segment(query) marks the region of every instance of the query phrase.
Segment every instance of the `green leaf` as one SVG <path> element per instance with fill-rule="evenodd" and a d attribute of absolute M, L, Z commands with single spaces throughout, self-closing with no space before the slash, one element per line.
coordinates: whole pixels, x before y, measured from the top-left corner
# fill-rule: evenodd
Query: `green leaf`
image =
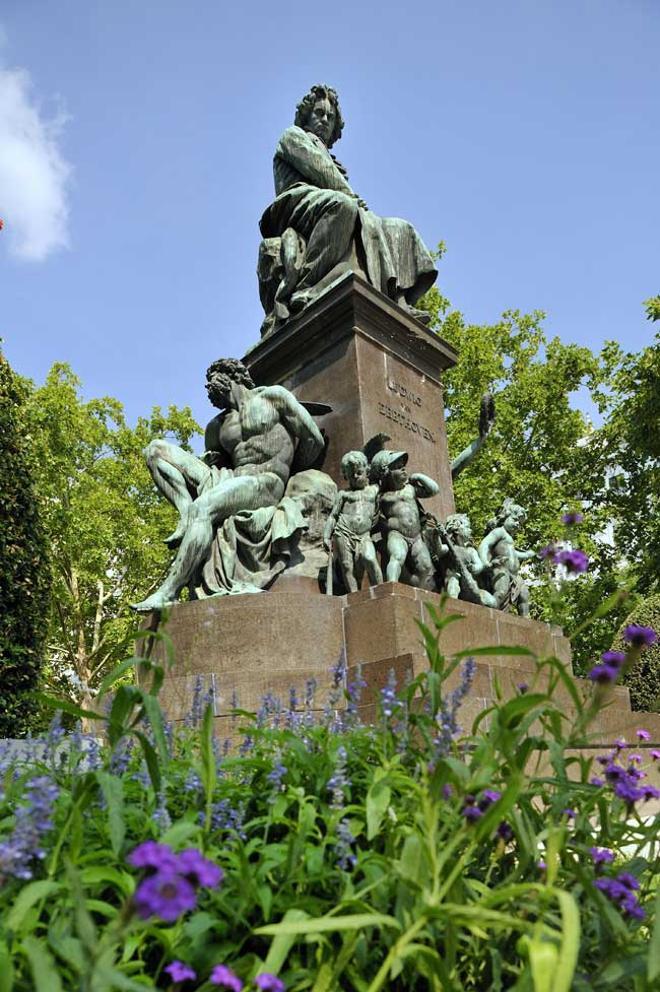
<path fill-rule="evenodd" d="M 99 770 L 96 775 L 106 803 L 108 826 L 112 851 L 116 856 L 120 854 L 125 837 L 123 782 L 120 776 L 115 775 Z"/>
<path fill-rule="evenodd" d="M 14 983 L 14 969 L 10 952 L 8 947 L 5 941 L 0 939 L 0 992 L 12 992 Z"/>
<path fill-rule="evenodd" d="M 257 934 L 270 935 L 286 934 L 291 935 L 301 935 L 348 930 L 358 930 L 370 926 L 400 929 L 400 925 L 395 918 L 381 914 L 374 913 L 370 914 L 357 914 L 333 917 L 327 916 L 303 921 L 273 924 L 258 928 L 253 932 Z"/>
<path fill-rule="evenodd" d="M 34 983 L 34 992 L 64 992 L 56 964 L 50 952 L 45 945 L 44 941 L 32 936 L 26 936 L 22 945 L 29 963 Z"/>
<path fill-rule="evenodd" d="M 132 657 L 123 661 L 109 672 L 101 682 L 97 688 L 97 696 L 102 697 L 127 671 L 134 671 L 136 666 L 139 662 L 139 659 Z"/>
<path fill-rule="evenodd" d="M 370 841 L 378 834 L 383 819 L 390 804 L 391 798 L 391 790 L 382 779 L 373 783 L 368 791 L 366 799 L 367 833 L 367 840 Z"/>
<path fill-rule="evenodd" d="M 417 833 L 411 833 L 406 838 L 397 867 L 399 875 L 406 881 L 419 885 L 421 882 L 423 860 L 424 860 L 422 844 L 420 837 Z"/>
<path fill-rule="evenodd" d="M 199 835 L 200 829 L 199 825 L 189 820 L 179 820 L 170 826 L 160 839 L 162 843 L 167 844 L 173 847 L 177 847 L 188 840 L 192 837 Z"/>
<path fill-rule="evenodd" d="M 555 978 L 558 961 L 558 948 L 553 942 L 539 938 L 530 941 L 528 945 L 528 952 L 534 988 L 534 992 L 555 992 Z"/>
<path fill-rule="evenodd" d="M 141 731 L 133 730 L 132 734 L 137 738 L 140 743 L 147 768 L 155 794 L 160 791 L 161 777 L 157 754 L 148 739 Z"/>
<path fill-rule="evenodd" d="M 142 690 L 140 690 L 141 702 L 152 729 L 157 752 L 161 762 L 165 765 L 169 762 L 169 754 L 167 742 L 165 734 L 163 713 L 158 698 Z"/>
<path fill-rule="evenodd" d="M 57 698 L 41 692 L 35 692 L 34 695 L 35 700 L 52 709 L 61 710 L 80 719 L 91 719 L 105 721 L 106 717 L 102 714 L 92 711 L 84 709 L 65 699 Z"/>
<path fill-rule="evenodd" d="M 264 971 L 277 974 L 281 971 L 291 948 L 295 942 L 296 935 L 292 933 L 278 933 L 272 942 L 262 969 Z M 304 910 L 290 909 L 285 914 L 280 925 L 289 923 L 302 922 L 310 918 Z"/>
<path fill-rule="evenodd" d="M 580 915 L 576 901 L 570 893 L 560 890 L 555 890 L 555 894 L 560 906 L 562 921 L 562 928 L 561 945 L 558 963 L 555 969 L 555 976 L 552 992 L 570 992 L 578 959 L 581 933 Z"/>
<path fill-rule="evenodd" d="M 45 879 L 28 883 L 19 893 L 5 921 L 7 928 L 16 933 L 20 933 L 27 914 L 36 903 L 61 889 L 61 883 Z"/>
<path fill-rule="evenodd" d="M 535 653 L 530 649 L 520 646 L 512 646 L 494 645 L 485 647 L 466 649 L 454 654 L 454 657 L 459 659 L 468 657 L 489 656 L 497 655 L 508 656 L 517 656 L 536 657 Z"/>
<path fill-rule="evenodd" d="M 649 982 L 654 983 L 660 976 L 660 887 L 655 898 L 655 916 L 653 928 L 649 944 L 647 967 L 647 975 Z"/>

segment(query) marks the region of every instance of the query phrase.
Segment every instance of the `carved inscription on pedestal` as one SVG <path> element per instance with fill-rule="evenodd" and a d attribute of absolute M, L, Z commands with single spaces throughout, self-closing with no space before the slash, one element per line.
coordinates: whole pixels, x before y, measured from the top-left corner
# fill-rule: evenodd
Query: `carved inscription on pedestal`
<path fill-rule="evenodd" d="M 433 433 L 425 426 L 414 419 L 410 404 L 417 408 L 422 408 L 422 397 L 402 384 L 390 379 L 387 384 L 389 390 L 408 402 L 401 403 L 399 410 L 389 404 L 382 401 L 378 403 L 378 411 L 380 415 L 398 424 L 406 430 L 418 435 L 436 445 L 436 439 Z"/>

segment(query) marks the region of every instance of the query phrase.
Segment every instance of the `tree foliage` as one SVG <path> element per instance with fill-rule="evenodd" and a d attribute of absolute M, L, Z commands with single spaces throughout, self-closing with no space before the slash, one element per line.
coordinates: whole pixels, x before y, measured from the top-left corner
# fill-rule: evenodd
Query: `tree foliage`
<path fill-rule="evenodd" d="M 608 342 L 597 355 L 587 347 L 548 338 L 543 327 L 544 313 L 508 311 L 493 325 L 471 325 L 434 287 L 421 303 L 432 315 L 431 327 L 458 350 L 459 364 L 445 375 L 448 438 L 451 453 L 456 455 L 473 436 L 480 395 L 486 390 L 494 392 L 497 414 L 493 432 L 471 468 L 457 479 L 455 489 L 457 508 L 470 514 L 477 536 L 504 496 L 512 496 L 531 512 L 520 538 L 521 545 L 540 548 L 564 536 L 560 517 L 566 510 L 580 510 L 586 519 L 579 532 L 579 545 L 591 557 L 590 573 L 572 588 L 565 617 L 569 632 L 621 586 L 649 589 L 657 586 L 660 569 L 660 481 L 658 477 L 660 446 L 656 426 L 660 421 L 660 346 L 658 340 L 639 354 L 627 354 L 615 342 Z M 574 649 L 578 670 L 588 664 L 596 652 L 607 649 L 631 604 L 622 600 L 610 613 L 575 638 Z M 540 619 L 552 618 L 547 587 L 539 583 L 533 590 L 533 610 Z M 587 405 L 602 422 L 596 426 L 580 407 Z M 540 579 L 545 566 L 539 561 L 530 571 Z"/>
<path fill-rule="evenodd" d="M 80 394 L 80 382 L 67 365 L 55 364 L 43 385 L 29 391 L 26 413 L 30 426 L 37 482 L 50 549 L 53 589 L 47 644 L 47 674 L 50 682 L 87 706 L 103 673 L 123 658 L 139 623 L 127 606 L 155 586 L 170 557 L 161 539 L 173 528 L 173 510 L 158 495 L 144 463 L 143 447 L 156 436 L 169 436 L 184 446 L 198 429 L 189 410 L 170 407 L 166 414 L 156 407 L 149 418 L 140 418 L 135 427 L 127 425 L 121 402 L 107 397 L 84 402 Z"/>
<path fill-rule="evenodd" d="M 0 737 L 19 737 L 29 729 L 34 705 L 30 695 L 38 681 L 47 622 L 49 581 L 48 550 L 35 491 L 24 413 L 26 390 L 0 352 L 0 492 L 2 496 L 2 522 L 0 528 Z"/>
<path fill-rule="evenodd" d="M 629 688 L 632 709 L 650 712 L 660 712 L 660 642 L 645 648 L 637 664 L 628 671 L 624 679 Z M 626 645 L 623 635 L 624 629 L 629 624 L 649 627 L 660 632 L 660 594 L 655 594 L 641 601 L 626 618 L 619 631 L 613 647 L 617 650 L 624 650 Z"/>

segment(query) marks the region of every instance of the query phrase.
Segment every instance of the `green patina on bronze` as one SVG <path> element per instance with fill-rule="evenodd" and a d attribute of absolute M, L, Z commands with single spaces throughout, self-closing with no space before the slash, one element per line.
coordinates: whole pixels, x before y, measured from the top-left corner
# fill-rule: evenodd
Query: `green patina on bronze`
<path fill-rule="evenodd" d="M 365 202 L 350 186 L 346 169 L 329 151 L 341 135 L 344 125 L 336 91 L 325 85 L 315 85 L 298 105 L 294 124 L 285 130 L 277 145 L 273 164 L 276 198 L 260 218 L 260 229 L 264 240 L 260 245 L 258 267 L 260 296 L 266 315 L 261 332 L 266 335 L 291 316 L 300 312 L 334 281 L 349 270 L 363 276 L 377 289 L 422 320 L 428 320 L 428 314 L 415 309 L 414 304 L 434 284 L 437 274 L 433 258 L 415 228 L 407 221 L 397 218 L 382 218 L 370 211 Z"/>

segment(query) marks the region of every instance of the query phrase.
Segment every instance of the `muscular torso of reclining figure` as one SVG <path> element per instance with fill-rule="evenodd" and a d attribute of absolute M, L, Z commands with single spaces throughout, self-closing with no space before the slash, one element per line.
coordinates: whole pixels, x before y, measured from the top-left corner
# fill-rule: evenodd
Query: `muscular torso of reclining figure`
<path fill-rule="evenodd" d="M 381 510 L 386 521 L 388 531 L 392 530 L 397 531 L 404 537 L 411 540 L 419 536 L 421 532 L 421 524 L 415 491 L 412 485 L 406 484 L 402 489 L 383 493 L 381 497 Z"/>
<path fill-rule="evenodd" d="M 211 421 L 207 427 L 205 439 L 207 451 L 218 451 L 228 455 L 235 475 L 258 475 L 269 472 L 275 473 L 285 486 L 289 478 L 295 447 L 291 436 L 281 420 L 280 415 L 273 402 L 261 394 L 269 387 L 251 389 L 249 399 L 242 403 L 239 410 L 228 410 Z"/>

